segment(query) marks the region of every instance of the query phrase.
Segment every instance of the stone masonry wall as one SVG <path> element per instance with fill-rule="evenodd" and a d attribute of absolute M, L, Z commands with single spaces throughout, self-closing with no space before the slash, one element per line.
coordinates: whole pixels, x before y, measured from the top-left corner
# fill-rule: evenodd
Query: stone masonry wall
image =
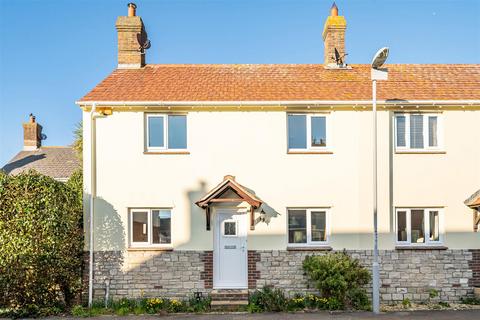
<path fill-rule="evenodd" d="M 381 286 L 380 290 L 382 303 L 398 302 L 407 298 L 413 301 L 426 301 L 429 297 L 429 289 L 436 289 L 439 293 L 439 298 L 444 301 L 457 301 L 462 297 L 473 294 L 473 287 L 468 281 L 473 278 L 472 270 L 468 263 L 472 260 L 472 253 L 468 250 L 381 250 L 379 254 Z M 307 255 L 320 255 L 326 253 L 315 251 L 257 251 L 260 255 L 260 260 L 257 264 L 257 269 L 260 273 L 260 277 L 257 281 L 257 289 L 267 285 L 271 285 L 285 289 L 291 295 L 297 292 L 303 292 L 308 291 L 315 292 L 314 288 L 308 288 L 307 279 L 302 270 L 302 262 Z M 361 264 L 370 269 L 373 256 L 372 250 L 348 250 L 348 254 L 360 260 Z"/>
<path fill-rule="evenodd" d="M 202 275 L 204 271 L 204 259 L 205 253 L 201 251 L 130 251 L 126 252 L 118 251 L 106 251 L 102 252 L 95 252 L 94 261 L 94 299 L 103 299 L 105 294 L 106 280 L 110 279 L 110 297 L 117 299 L 124 297 L 132 298 L 137 297 L 179 297 L 183 298 L 196 292 L 206 292 L 205 285 Z M 88 284 L 88 254 L 86 254 L 86 269 L 84 273 L 84 283 Z"/>
<path fill-rule="evenodd" d="M 168 297 L 185 297 L 197 291 L 207 293 L 211 292 L 213 281 L 213 251 L 130 251 L 124 252 L 96 252 L 94 260 L 94 299 L 103 299 L 106 285 L 105 280 L 110 278 L 110 296 L 116 299 L 123 297 L 157 296 Z M 480 250 L 381 250 L 379 254 L 380 261 L 381 293 L 382 303 L 399 302 L 407 298 L 413 301 L 426 301 L 429 297 L 429 289 L 438 290 L 442 301 L 458 301 L 461 297 L 473 295 L 473 287 L 480 285 Z M 320 255 L 326 253 L 321 251 L 306 251 L 268 250 L 260 251 L 248 250 L 249 277 L 248 282 L 250 291 L 261 288 L 265 285 L 272 285 L 283 289 L 290 295 L 296 293 L 315 292 L 315 288 L 310 288 L 302 268 L 302 262 L 307 255 Z M 372 258 L 372 250 L 351 250 L 346 252 L 356 258 L 370 270 Z M 84 281 L 88 285 L 88 254 L 86 254 Z"/>

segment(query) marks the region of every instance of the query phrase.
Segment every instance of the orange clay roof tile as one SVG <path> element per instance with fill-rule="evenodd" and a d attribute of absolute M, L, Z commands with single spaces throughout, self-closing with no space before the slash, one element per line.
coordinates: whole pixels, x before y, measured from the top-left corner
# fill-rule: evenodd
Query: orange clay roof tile
<path fill-rule="evenodd" d="M 236 65 L 151 65 L 138 69 L 118 69 L 113 72 L 84 97 L 80 101 L 222 101 L 283 101 L 306 100 L 371 100 L 370 65 L 351 65 L 352 69 L 336 70 L 325 69 L 323 65 L 315 64 L 278 65 L 273 64 L 261 65 L 248 64 Z M 378 84 L 377 94 L 379 100 L 395 99 L 402 100 L 480 100 L 480 65 L 414 64 L 386 65 L 389 70 L 389 79 Z"/>

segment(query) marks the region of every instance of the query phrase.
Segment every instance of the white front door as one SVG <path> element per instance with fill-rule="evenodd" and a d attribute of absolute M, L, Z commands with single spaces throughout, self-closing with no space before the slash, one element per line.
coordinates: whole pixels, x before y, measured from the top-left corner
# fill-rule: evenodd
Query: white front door
<path fill-rule="evenodd" d="M 240 212 L 236 209 L 232 210 L 221 209 L 216 212 L 214 255 L 214 283 L 213 281 L 214 288 L 248 288 L 247 263 L 247 216 L 246 212 Z"/>

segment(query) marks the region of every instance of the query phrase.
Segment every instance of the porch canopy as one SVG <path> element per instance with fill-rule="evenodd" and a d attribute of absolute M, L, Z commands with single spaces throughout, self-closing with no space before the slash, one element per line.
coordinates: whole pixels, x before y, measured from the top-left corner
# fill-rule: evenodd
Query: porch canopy
<path fill-rule="evenodd" d="M 211 216 L 210 207 L 213 204 L 239 203 L 244 202 L 248 203 L 250 206 L 250 229 L 254 231 L 255 223 L 254 211 L 262 205 L 262 201 L 259 199 L 251 192 L 237 182 L 235 181 L 235 177 L 231 175 L 226 175 L 223 181 L 209 192 L 202 198 L 195 203 L 206 211 L 206 229 L 210 231 L 210 220 Z"/>
<path fill-rule="evenodd" d="M 480 221 L 480 189 L 479 189 L 467 199 L 464 203 L 469 207 L 473 209 L 473 228 L 474 232 L 477 232 L 479 227 Z"/>

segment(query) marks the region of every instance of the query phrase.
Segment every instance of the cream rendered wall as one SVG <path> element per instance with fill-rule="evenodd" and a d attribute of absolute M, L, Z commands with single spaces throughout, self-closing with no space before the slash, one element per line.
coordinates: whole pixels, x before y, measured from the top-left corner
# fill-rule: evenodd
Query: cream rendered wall
<path fill-rule="evenodd" d="M 193 203 L 219 183 L 226 174 L 235 175 L 238 182 L 253 191 L 264 201 L 269 223 L 258 223 L 254 231 L 248 233 L 248 249 L 285 249 L 287 244 L 286 229 L 286 207 L 330 207 L 331 245 L 334 249 L 372 249 L 372 199 L 371 112 L 353 111 L 331 111 L 329 120 L 333 130 L 330 138 L 333 154 L 287 154 L 286 113 L 281 111 L 252 111 L 248 112 L 216 111 L 189 112 L 187 118 L 189 155 L 170 155 L 144 154 L 144 112 L 117 111 L 110 116 L 97 119 L 97 191 L 95 227 L 95 250 L 122 250 L 128 245 L 128 208 L 141 207 L 172 207 L 172 242 L 176 250 L 211 250 L 213 246 L 213 231 L 205 231 L 205 213 Z M 474 148 L 480 142 L 480 112 L 445 111 L 445 126 L 446 154 L 394 154 L 392 148 L 392 111 L 382 111 L 378 113 L 379 135 L 379 228 L 381 249 L 394 248 L 393 207 L 401 206 L 445 205 L 447 233 L 445 244 L 452 248 L 480 248 L 479 234 L 473 234 L 471 212 L 462 202 L 480 186 L 480 148 Z M 89 152 L 89 114 L 84 111 L 84 176 L 87 196 L 90 179 Z M 88 217 L 88 198 L 85 211 Z"/>

